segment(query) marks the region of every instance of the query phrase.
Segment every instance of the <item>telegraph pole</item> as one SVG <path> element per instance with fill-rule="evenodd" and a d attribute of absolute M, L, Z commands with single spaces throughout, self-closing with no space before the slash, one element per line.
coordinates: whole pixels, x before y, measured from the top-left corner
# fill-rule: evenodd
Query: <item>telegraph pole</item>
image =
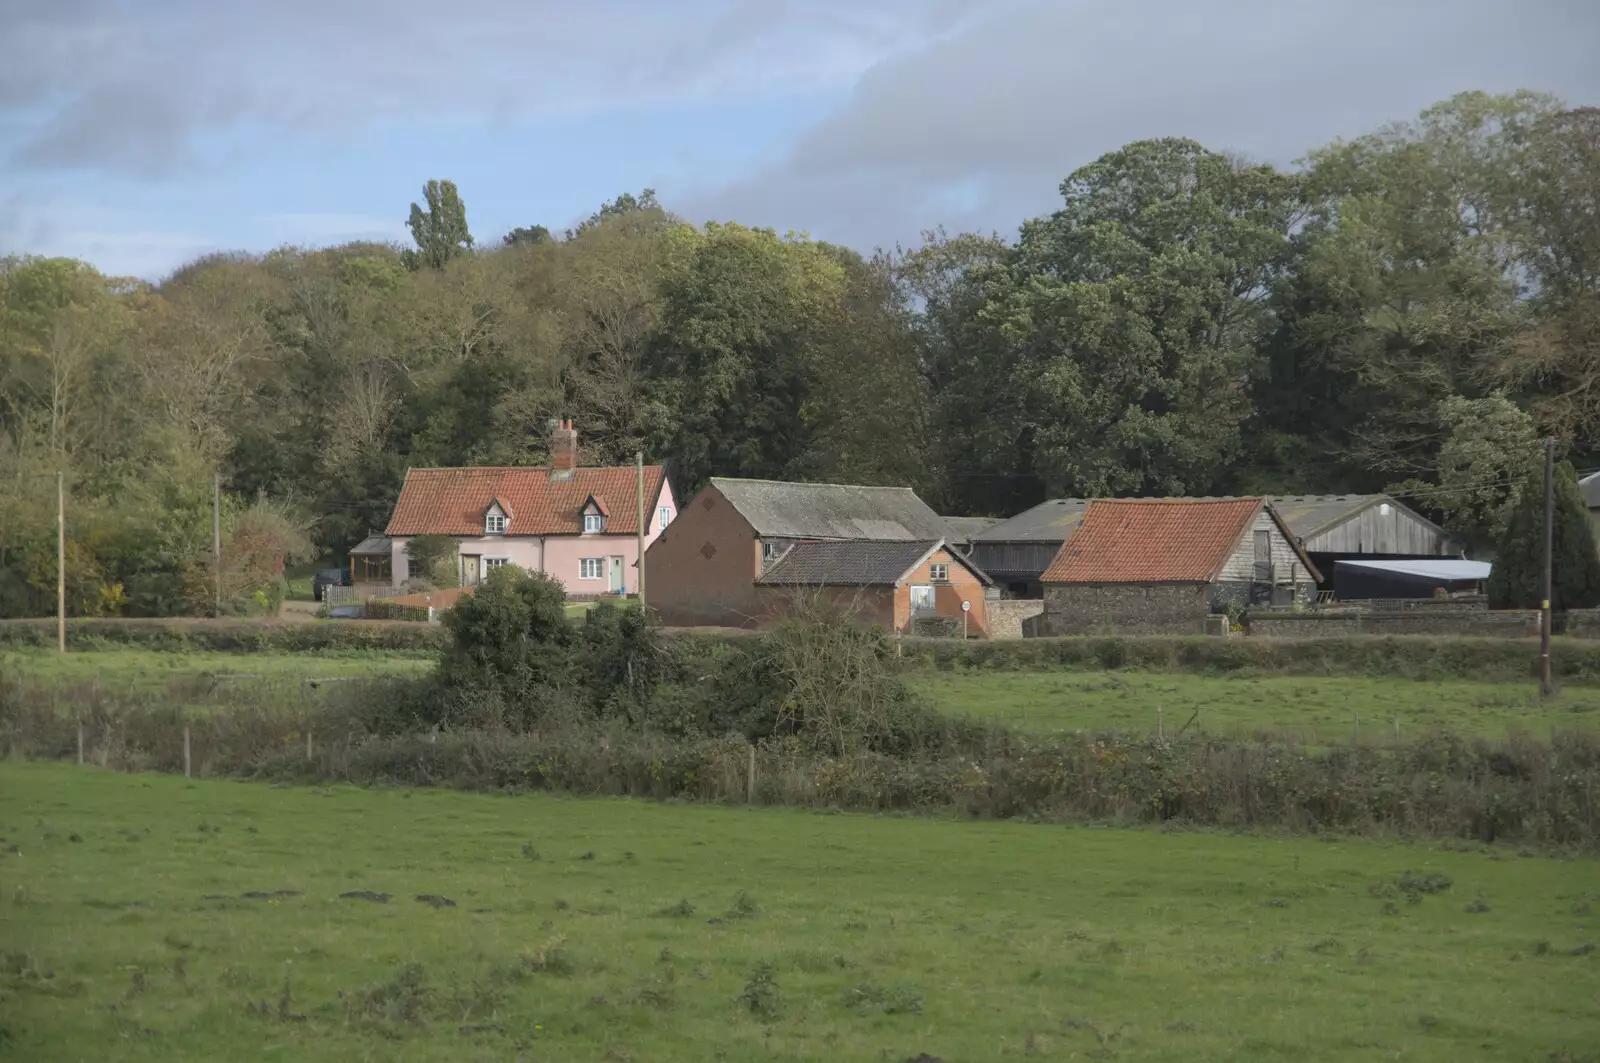
<path fill-rule="evenodd" d="M 1545 459 L 1544 538 L 1544 557 L 1543 590 L 1541 612 L 1541 630 L 1540 687 L 1542 696 L 1548 698 L 1554 695 L 1551 665 L 1552 604 L 1553 590 L 1554 482 L 1554 466 L 1555 438 L 1547 438 Z"/>
<path fill-rule="evenodd" d="M 64 471 L 56 472 L 58 503 L 57 521 L 58 527 L 58 584 L 57 588 L 58 652 L 66 653 L 65 624 L 65 572 L 66 568 L 65 553 L 64 504 Z"/>
<path fill-rule="evenodd" d="M 223 589 L 221 545 L 220 504 L 220 469 L 214 475 L 213 518 L 213 555 L 215 582 L 215 595 L 214 616 L 221 618 Z"/>
<path fill-rule="evenodd" d="M 641 450 L 636 452 L 637 518 L 636 539 L 637 561 L 637 591 L 639 607 L 642 613 L 645 608 L 645 513 L 643 455 Z"/>

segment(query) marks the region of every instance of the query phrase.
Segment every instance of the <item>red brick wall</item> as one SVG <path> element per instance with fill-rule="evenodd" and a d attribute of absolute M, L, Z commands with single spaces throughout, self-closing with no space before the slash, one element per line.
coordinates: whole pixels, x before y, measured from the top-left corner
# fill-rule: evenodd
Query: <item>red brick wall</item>
<path fill-rule="evenodd" d="M 908 630 L 910 623 L 910 584 L 932 584 L 931 569 L 934 564 L 945 564 L 948 571 L 948 582 L 935 584 L 935 615 L 960 621 L 962 616 L 961 601 L 971 601 L 971 609 L 967 617 L 967 631 L 970 636 L 987 637 L 987 621 L 985 610 L 984 585 L 971 571 L 956 561 L 946 549 L 941 549 L 910 574 L 896 591 L 894 627 L 898 630 Z"/>
<path fill-rule="evenodd" d="M 687 503 L 646 552 L 646 596 L 649 607 L 657 612 L 663 623 L 674 626 L 745 626 L 755 623 L 764 611 L 753 584 L 760 571 L 760 545 L 751 526 L 714 487 L 708 486 Z"/>

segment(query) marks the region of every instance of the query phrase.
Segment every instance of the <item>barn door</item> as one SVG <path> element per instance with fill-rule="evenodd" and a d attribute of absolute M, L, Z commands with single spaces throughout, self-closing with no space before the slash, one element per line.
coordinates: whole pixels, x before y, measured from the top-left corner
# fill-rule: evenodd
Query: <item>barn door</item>
<path fill-rule="evenodd" d="M 1271 546 L 1271 535 L 1269 530 L 1262 529 L 1254 531 L 1254 570 L 1253 577 L 1256 582 L 1270 583 L 1272 579 Z"/>
<path fill-rule="evenodd" d="M 935 615 L 935 605 L 934 588 L 930 585 L 911 585 L 910 590 L 910 610 L 912 620 Z"/>

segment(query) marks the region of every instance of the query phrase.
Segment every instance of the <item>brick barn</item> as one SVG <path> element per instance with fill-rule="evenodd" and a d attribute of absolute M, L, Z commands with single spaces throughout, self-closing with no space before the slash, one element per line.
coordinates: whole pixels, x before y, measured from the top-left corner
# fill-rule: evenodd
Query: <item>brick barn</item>
<path fill-rule="evenodd" d="M 922 550 L 948 539 L 947 523 L 908 488 L 794 483 L 714 477 L 682 508 L 674 521 L 645 552 L 645 582 L 647 602 L 665 624 L 677 626 L 753 626 L 765 620 L 772 594 L 758 587 L 758 580 L 796 544 L 807 542 L 848 542 L 921 544 Z"/>
<path fill-rule="evenodd" d="M 1208 614 L 1235 613 L 1249 604 L 1286 603 L 1313 597 L 1320 574 L 1263 497 L 1222 499 L 1101 499 L 1088 502 L 1082 519 L 1043 574 L 1045 631 L 1052 635 L 1082 635 L 1110 631 L 1127 634 L 1201 634 Z"/>
<path fill-rule="evenodd" d="M 813 541 L 794 544 L 756 580 L 756 593 L 764 620 L 776 618 L 795 603 L 817 596 L 841 607 L 866 622 L 902 633 L 983 637 L 987 634 L 986 595 L 992 583 L 984 573 L 942 541 Z"/>

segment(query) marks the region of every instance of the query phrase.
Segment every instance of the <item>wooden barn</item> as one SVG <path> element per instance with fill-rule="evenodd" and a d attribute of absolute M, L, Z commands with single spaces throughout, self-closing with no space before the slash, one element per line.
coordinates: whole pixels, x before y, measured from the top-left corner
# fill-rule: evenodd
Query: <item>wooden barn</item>
<path fill-rule="evenodd" d="M 1299 546 L 1322 574 L 1325 581 L 1331 581 L 1337 560 L 1419 560 L 1463 557 L 1462 545 L 1445 530 L 1386 494 L 1360 495 L 1279 496 L 1268 500 Z"/>

